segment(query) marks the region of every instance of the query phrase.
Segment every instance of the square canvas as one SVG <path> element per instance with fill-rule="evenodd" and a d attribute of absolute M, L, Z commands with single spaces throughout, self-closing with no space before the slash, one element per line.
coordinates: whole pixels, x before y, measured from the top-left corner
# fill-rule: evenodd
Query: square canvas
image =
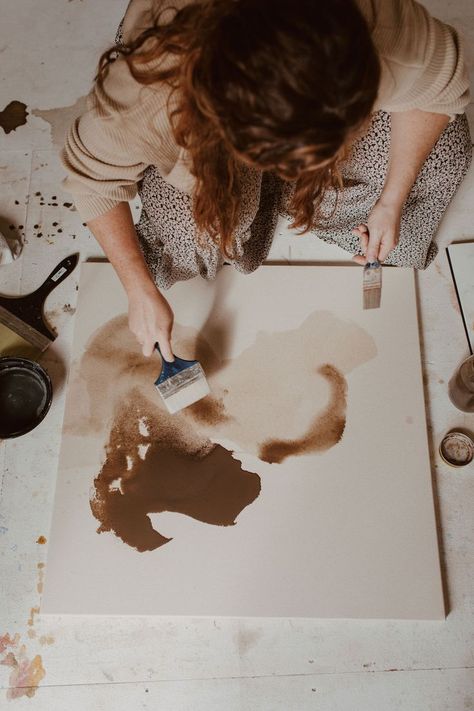
<path fill-rule="evenodd" d="M 452 243 L 447 250 L 452 271 L 452 274 L 460 307 L 467 338 L 471 354 L 474 353 L 474 242 Z"/>
<path fill-rule="evenodd" d="M 444 613 L 425 419 L 413 271 L 385 269 L 381 309 L 362 311 L 362 271 L 357 267 L 265 266 L 249 276 L 225 267 L 213 283 L 199 279 L 178 283 L 166 295 L 175 311 L 174 351 L 183 358 L 198 358 L 206 371 L 213 394 L 178 414 L 168 415 L 153 384 L 161 368 L 158 355 L 145 359 L 127 326 L 126 297 L 110 264 L 83 264 L 55 500 L 41 613 L 443 619 Z"/>

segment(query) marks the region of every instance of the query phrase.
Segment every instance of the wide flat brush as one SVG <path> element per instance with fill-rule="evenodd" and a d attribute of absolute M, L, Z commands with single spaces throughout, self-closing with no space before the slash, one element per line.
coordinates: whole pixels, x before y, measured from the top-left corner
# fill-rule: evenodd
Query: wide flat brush
<path fill-rule="evenodd" d="M 43 309 L 46 298 L 75 268 L 79 259 L 79 254 L 73 254 L 62 260 L 50 274 L 41 286 L 32 293 L 18 297 L 10 296 L 0 296 L 0 356 L 18 356 L 30 358 L 34 358 L 42 352 L 55 340 L 56 336 L 49 328 L 44 318 Z"/>
<path fill-rule="evenodd" d="M 209 387 L 201 364 L 195 360 L 187 360 L 174 356 L 174 361 L 167 361 L 163 358 L 159 346 L 155 344 L 156 350 L 160 353 L 162 360 L 162 370 L 156 381 L 155 385 L 169 412 L 173 414 L 198 401 L 210 393 Z"/>
<path fill-rule="evenodd" d="M 381 301 L 382 275 L 382 267 L 380 262 L 376 260 L 376 261 L 365 264 L 363 271 L 363 309 L 370 309 L 379 308 Z"/>

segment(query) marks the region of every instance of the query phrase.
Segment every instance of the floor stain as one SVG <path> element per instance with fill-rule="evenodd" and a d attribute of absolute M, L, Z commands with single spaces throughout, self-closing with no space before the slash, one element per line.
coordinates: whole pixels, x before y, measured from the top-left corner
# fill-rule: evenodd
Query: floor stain
<path fill-rule="evenodd" d="M 9 688 L 7 692 L 7 698 L 11 700 L 26 696 L 31 698 L 35 695 L 39 684 L 45 676 L 45 671 L 42 663 L 42 659 L 41 655 L 36 655 L 30 660 L 27 655 L 26 648 L 23 644 L 16 653 L 10 652 L 0 661 L 1 665 L 11 667 L 12 670 L 9 678 Z"/>
<path fill-rule="evenodd" d="M 18 101 L 12 101 L 6 106 L 4 110 L 0 112 L 0 126 L 6 134 L 16 130 L 19 127 L 27 123 L 27 116 L 29 115 L 26 109 L 26 104 Z"/>
<path fill-rule="evenodd" d="M 21 643 L 21 636 L 19 632 L 13 636 L 9 633 L 0 636 L 0 665 L 11 667 L 11 671 L 9 679 L 9 687 L 7 691 L 7 698 L 11 700 L 26 696 L 32 698 L 35 694 L 38 686 L 46 674 L 41 655 L 37 654 L 33 656 L 27 650 L 26 645 Z M 56 641 L 52 634 L 43 634 L 37 639 L 37 633 L 34 627 L 36 620 L 36 616 L 40 610 L 39 605 L 31 607 L 27 625 L 26 635 L 29 640 L 36 640 L 42 646 L 52 645 Z M 37 583 L 37 590 L 41 595 L 43 584 L 43 578 L 45 566 L 44 562 L 37 562 L 37 569 L 38 576 Z"/>
<path fill-rule="evenodd" d="M 261 630 L 248 628 L 244 627 L 245 623 L 241 622 L 237 634 L 237 644 L 240 658 L 247 655 L 251 649 L 255 646 L 262 635 Z"/>
<path fill-rule="evenodd" d="M 31 111 L 33 116 L 40 118 L 49 123 L 51 130 L 51 136 L 53 145 L 58 151 L 63 149 L 66 136 L 69 129 L 75 118 L 76 118 L 86 111 L 86 97 L 84 96 L 77 99 L 75 103 L 71 105 L 57 108 L 47 109 L 35 109 Z"/>
<path fill-rule="evenodd" d="M 40 609 L 39 606 L 32 606 L 30 610 L 30 616 L 27 622 L 28 626 L 32 627 L 34 624 L 36 615 L 39 614 Z"/>

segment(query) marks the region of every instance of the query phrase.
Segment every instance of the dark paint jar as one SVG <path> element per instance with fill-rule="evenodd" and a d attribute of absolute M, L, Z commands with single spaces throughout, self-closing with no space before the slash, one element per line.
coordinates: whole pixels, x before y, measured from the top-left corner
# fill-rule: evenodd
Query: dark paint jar
<path fill-rule="evenodd" d="M 1 357 L 0 362 L 0 439 L 6 439 L 20 436 L 34 429 L 43 420 L 50 408 L 52 400 L 52 384 L 48 373 L 37 363 L 26 358 L 12 357 Z"/>

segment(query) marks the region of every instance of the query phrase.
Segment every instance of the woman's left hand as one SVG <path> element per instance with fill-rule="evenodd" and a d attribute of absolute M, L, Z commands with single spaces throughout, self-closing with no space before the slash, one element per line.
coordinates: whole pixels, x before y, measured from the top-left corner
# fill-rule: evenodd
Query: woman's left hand
<path fill-rule="evenodd" d="M 359 225 L 353 229 L 354 234 L 359 236 L 361 244 L 361 248 L 365 256 L 354 256 L 353 260 L 362 265 L 377 260 L 380 262 L 384 262 L 391 250 L 395 248 L 399 240 L 399 236 L 401 216 L 401 209 L 396 205 L 379 200 L 370 213 L 368 218 L 367 223 Z"/>

